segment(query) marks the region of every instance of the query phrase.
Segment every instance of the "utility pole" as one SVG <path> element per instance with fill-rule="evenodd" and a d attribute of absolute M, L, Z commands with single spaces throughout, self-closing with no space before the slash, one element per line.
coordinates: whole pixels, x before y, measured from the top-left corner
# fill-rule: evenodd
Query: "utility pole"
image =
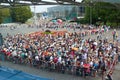
<path fill-rule="evenodd" d="M 90 26 L 92 23 L 92 2 L 93 4 L 92 0 L 90 2 Z"/>
<path fill-rule="evenodd" d="M 36 6 L 34 4 L 34 25 L 36 25 Z"/>

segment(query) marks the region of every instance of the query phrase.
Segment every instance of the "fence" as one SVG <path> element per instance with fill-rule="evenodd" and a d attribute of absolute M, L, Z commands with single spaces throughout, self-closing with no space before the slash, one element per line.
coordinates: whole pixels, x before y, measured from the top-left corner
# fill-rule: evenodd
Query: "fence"
<path fill-rule="evenodd" d="M 115 65 L 117 64 L 119 55 L 117 53 L 114 57 L 114 58 L 110 67 L 110 69 L 109 69 L 107 74 L 105 75 L 108 76 L 106 75 L 110 74 L 110 78 L 111 77 L 115 69 Z M 103 80 L 104 80 L 104 74 L 103 72 L 102 79 Z M 107 80 L 108 80 L 108 79 L 107 78 Z M 106 77 L 105 77 L 105 78 L 106 78 Z"/>

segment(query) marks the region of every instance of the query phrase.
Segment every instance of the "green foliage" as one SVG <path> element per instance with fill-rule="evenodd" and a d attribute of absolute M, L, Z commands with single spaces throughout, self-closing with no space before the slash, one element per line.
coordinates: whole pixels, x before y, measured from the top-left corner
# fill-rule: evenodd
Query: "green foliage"
<path fill-rule="evenodd" d="M 120 20 L 120 9 L 116 6 L 113 4 L 105 2 L 94 2 L 94 4 L 93 2 L 91 6 L 87 6 L 86 8 L 84 21 L 85 19 L 86 21 L 84 22 L 90 23 L 90 17 L 90 15 L 92 19 L 91 20 L 92 20 L 92 24 L 95 24 L 99 22 L 103 22 L 105 25 L 107 22 L 112 23 L 115 25 L 115 24 L 118 25 Z"/>
<path fill-rule="evenodd" d="M 1 24 L 3 20 L 1 16 L 0 17 L 0 22 Z"/>
<path fill-rule="evenodd" d="M 2 11 L 2 16 L 5 17 L 9 17 L 10 15 L 9 9 L 7 8 L 3 8 L 5 9 L 0 9 L 1 13 Z"/>
<path fill-rule="evenodd" d="M 11 8 L 11 15 L 13 19 L 14 22 L 20 22 L 25 23 L 28 19 L 32 17 L 32 14 L 30 10 L 30 7 L 26 6 L 19 6 L 21 7 Z"/>
<path fill-rule="evenodd" d="M 20 22 L 24 23 L 25 22 L 30 18 L 32 17 L 32 14 L 29 6 L 21 6 L 17 7 L 7 8 L 0 9 L 0 23 L 2 23 L 3 22 L 5 18 L 10 17 L 12 17 L 12 21 L 15 22 Z"/>
<path fill-rule="evenodd" d="M 5 18 L 10 16 L 10 13 L 8 8 L 3 8 L 5 9 L 0 9 L 0 23 L 2 23 L 4 19 Z"/>
<path fill-rule="evenodd" d="M 84 19 L 80 19 L 79 22 L 82 24 L 86 24 L 88 22 Z"/>

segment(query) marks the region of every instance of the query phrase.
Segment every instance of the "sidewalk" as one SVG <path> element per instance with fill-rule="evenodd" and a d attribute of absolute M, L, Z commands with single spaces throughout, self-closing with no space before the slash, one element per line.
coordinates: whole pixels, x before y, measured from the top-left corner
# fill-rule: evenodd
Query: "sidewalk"
<path fill-rule="evenodd" d="M 1 62 L 1 65 L 4 66 L 15 69 L 23 71 L 33 75 L 43 76 L 42 77 L 56 80 L 100 80 L 103 78 L 96 76 L 98 77 L 86 77 L 86 78 L 74 75 L 69 74 L 65 74 L 54 72 L 47 71 L 40 69 L 34 68 L 36 67 L 31 67 L 23 65 L 18 64 L 14 64 L 10 62 L 4 61 L 6 62 Z"/>
<path fill-rule="evenodd" d="M 113 73 L 113 80 L 120 80 L 120 61 L 115 67 L 115 69 Z"/>

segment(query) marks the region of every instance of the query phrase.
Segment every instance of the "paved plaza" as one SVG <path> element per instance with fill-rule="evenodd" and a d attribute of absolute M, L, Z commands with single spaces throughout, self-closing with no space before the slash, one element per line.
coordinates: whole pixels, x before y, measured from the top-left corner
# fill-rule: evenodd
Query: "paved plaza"
<path fill-rule="evenodd" d="M 56 80 L 101 80 L 103 79 L 97 76 L 96 78 L 92 77 L 90 77 L 82 78 L 82 77 L 69 74 L 65 74 L 54 72 L 46 71 L 41 69 L 37 69 L 33 67 L 27 66 L 26 65 L 14 64 L 10 62 L 4 61 L 6 62 L 1 62 L 1 65 L 5 66 L 19 70 L 21 70 L 28 73 L 40 76 L 47 78 L 50 78 Z M 19 33 L 20 33 L 24 34 L 33 32 L 37 31 L 41 31 L 44 29 L 36 28 L 29 28 L 25 26 L 18 26 L 16 29 L 12 30 L 9 28 L 0 28 L 0 34 L 1 32 L 4 38 L 7 34 L 8 33 L 12 35 Z M 119 62 L 116 66 L 115 70 L 113 74 L 113 80 L 120 80 L 120 75 L 119 77 L 120 69 L 120 64 Z M 111 30 L 105 34 L 102 35 L 103 38 L 108 37 L 108 39 L 112 39 L 112 30 Z M 92 38 L 96 38 L 96 35 L 91 35 L 93 36 L 86 36 L 85 38 L 91 37 Z M 68 30 L 71 32 L 75 32 L 74 31 L 74 30 L 71 29 Z M 66 28 L 62 29 L 57 29 L 60 30 L 67 30 L 69 29 L 64 29 Z M 117 31 L 119 35 L 120 33 L 120 31 L 118 30 Z M 80 31 L 79 30 L 75 30 L 76 31 Z"/>

